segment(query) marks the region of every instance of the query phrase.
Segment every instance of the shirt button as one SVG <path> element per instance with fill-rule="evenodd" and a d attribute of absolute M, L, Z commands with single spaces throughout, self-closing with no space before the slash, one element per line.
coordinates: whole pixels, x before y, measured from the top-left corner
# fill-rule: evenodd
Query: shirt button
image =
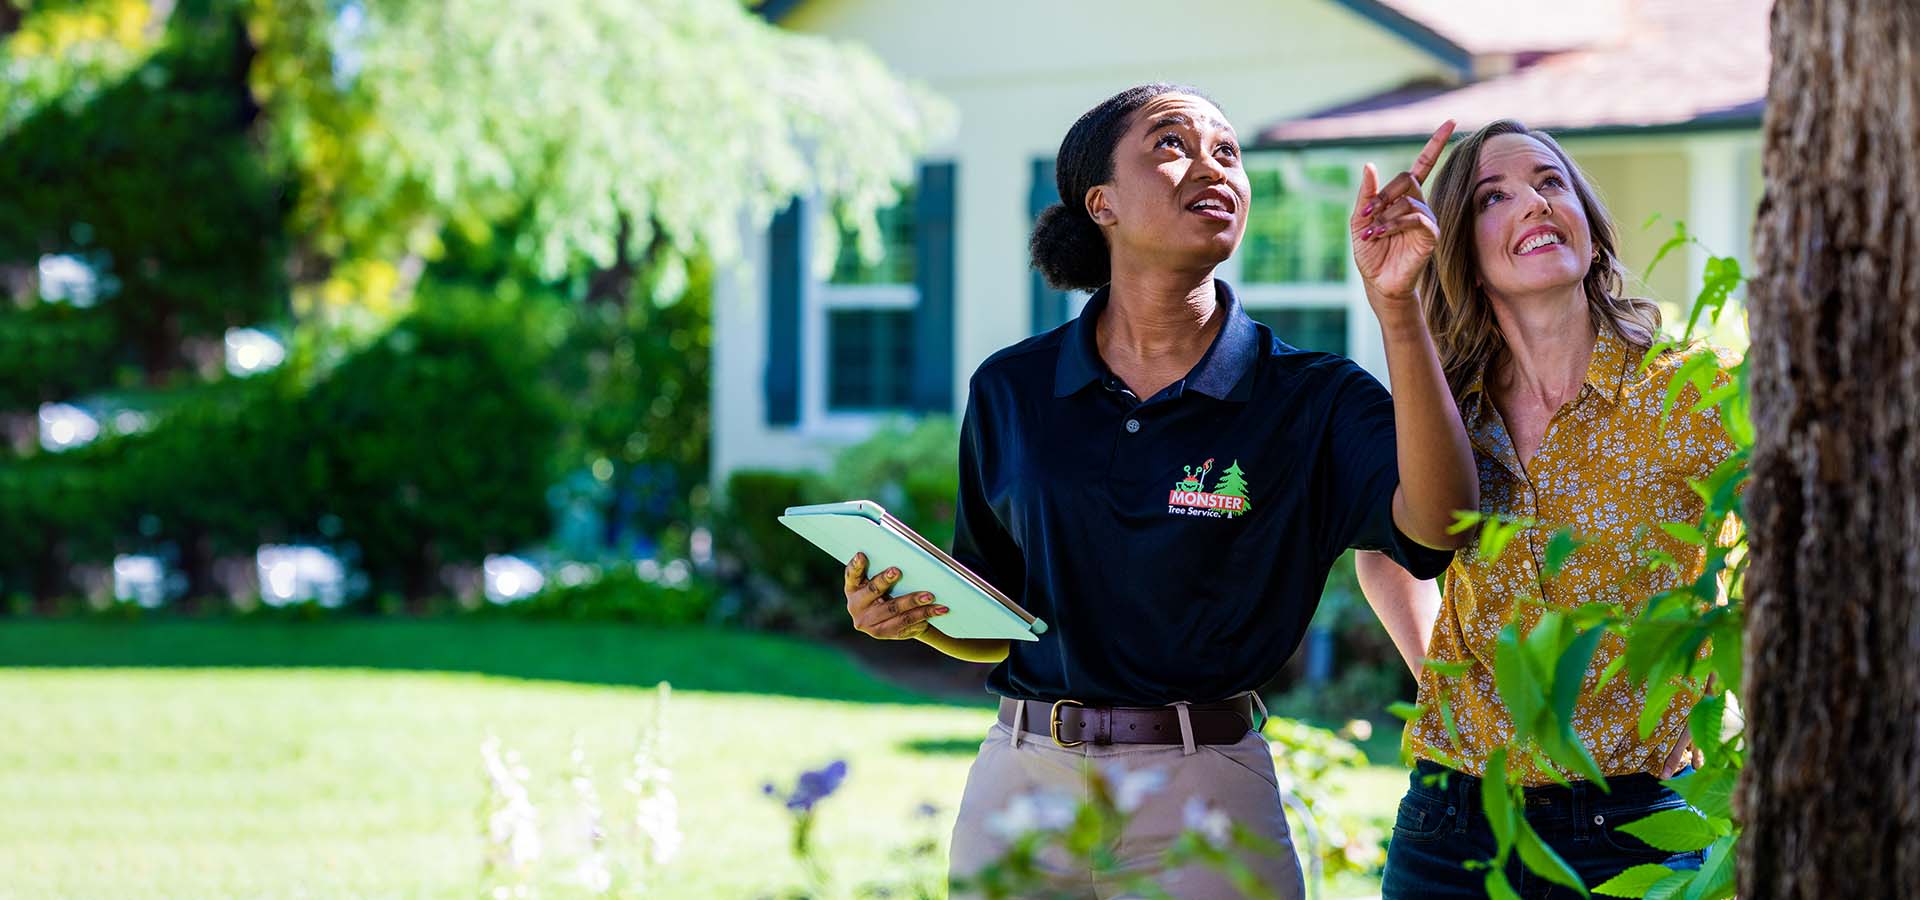
<path fill-rule="evenodd" d="M 1136 419 L 1130 419 L 1125 422 L 1125 427 L 1128 433 L 1137 433 L 1141 427 L 1140 422 Z"/>

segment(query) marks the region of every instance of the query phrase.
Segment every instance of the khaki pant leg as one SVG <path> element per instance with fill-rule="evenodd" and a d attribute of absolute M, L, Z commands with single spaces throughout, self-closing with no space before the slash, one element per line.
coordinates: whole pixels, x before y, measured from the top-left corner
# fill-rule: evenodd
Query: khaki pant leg
<path fill-rule="evenodd" d="M 1166 870 L 1163 858 L 1186 825 L 1185 808 L 1190 797 L 1200 799 L 1234 823 L 1278 846 L 1276 854 L 1237 853 L 1270 895 L 1290 900 L 1304 897 L 1304 883 L 1278 792 L 1269 743 L 1257 733 L 1251 733 L 1234 745 L 1199 745 L 1190 757 L 1178 746 L 1115 755 L 1100 762 L 1121 761 L 1129 770 L 1162 766 L 1169 776 L 1164 789 L 1150 795 L 1130 819 L 1119 848 L 1123 877 L 1142 876 L 1179 900 L 1222 900 L 1244 897 L 1218 869 L 1197 865 Z M 1121 879 L 1102 879 L 1100 898 L 1130 897 Z"/>
<path fill-rule="evenodd" d="M 969 772 L 950 841 L 949 868 L 951 895 L 954 900 L 983 896 L 965 888 L 983 867 L 1005 858 L 1012 844 L 995 826 L 1019 795 L 1051 796 L 1075 808 L 1087 800 L 1086 756 L 1054 746 L 1046 736 L 1023 735 L 1020 748 L 1011 747 L 1012 731 L 998 722 L 991 728 Z M 1057 846 L 1040 852 L 1037 862 L 1047 881 L 1047 896 L 1095 898 L 1090 873 Z"/>

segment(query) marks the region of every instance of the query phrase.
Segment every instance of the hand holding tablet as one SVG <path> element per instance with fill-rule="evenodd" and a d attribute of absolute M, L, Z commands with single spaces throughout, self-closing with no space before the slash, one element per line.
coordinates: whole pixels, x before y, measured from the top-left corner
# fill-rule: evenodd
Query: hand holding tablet
<path fill-rule="evenodd" d="M 871 501 L 856 501 L 789 508 L 779 521 L 845 565 L 858 554 L 865 554 L 869 563 L 867 570 L 877 575 L 891 568 L 900 571 L 888 593 L 903 598 L 910 594 L 929 593 L 950 612 L 927 620 L 928 624 L 952 638 L 992 638 L 1033 641 L 1048 628 L 1045 623 L 1023 610 L 1010 598 Z"/>

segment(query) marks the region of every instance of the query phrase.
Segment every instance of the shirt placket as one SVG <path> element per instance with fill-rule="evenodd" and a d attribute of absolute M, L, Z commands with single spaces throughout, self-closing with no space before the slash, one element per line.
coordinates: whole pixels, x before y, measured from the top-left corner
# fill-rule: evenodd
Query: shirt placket
<path fill-rule="evenodd" d="M 1538 450 L 1522 476 L 1523 492 L 1527 505 L 1526 516 L 1537 524 L 1524 530 L 1532 568 L 1532 580 L 1538 587 L 1541 601 L 1551 600 L 1540 576 L 1545 569 L 1545 550 L 1554 532 L 1571 524 L 1564 508 L 1552 498 L 1566 494 L 1562 480 L 1570 476 L 1571 467 L 1562 464 L 1563 448 L 1584 446 L 1579 433 L 1583 418 L 1581 411 L 1592 388 L 1584 386 L 1573 401 L 1562 406 L 1550 419 Z"/>

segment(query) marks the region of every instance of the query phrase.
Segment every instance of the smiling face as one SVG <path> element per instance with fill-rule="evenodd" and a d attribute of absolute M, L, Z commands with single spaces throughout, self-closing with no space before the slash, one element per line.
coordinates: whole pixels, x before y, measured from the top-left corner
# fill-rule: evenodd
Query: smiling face
<path fill-rule="evenodd" d="M 1248 178 L 1241 164 L 1238 139 L 1222 113 L 1208 100 L 1181 92 L 1156 96 L 1133 113 L 1128 128 L 1113 149 L 1113 178 L 1090 189 L 1085 199 L 1090 217 L 1104 229 L 1116 263 L 1129 258 L 1172 268 L 1210 267 L 1228 258 L 1241 240 L 1251 199 Z"/>
<path fill-rule="evenodd" d="M 1502 133 L 1487 140 L 1480 153 L 1471 200 L 1474 217 L 1475 261 L 1481 284 L 1491 296 L 1509 298 L 1550 293 L 1579 286 L 1593 261 L 1594 251 L 1587 213 L 1575 190 L 1565 162 L 1551 149 L 1528 135 Z"/>

